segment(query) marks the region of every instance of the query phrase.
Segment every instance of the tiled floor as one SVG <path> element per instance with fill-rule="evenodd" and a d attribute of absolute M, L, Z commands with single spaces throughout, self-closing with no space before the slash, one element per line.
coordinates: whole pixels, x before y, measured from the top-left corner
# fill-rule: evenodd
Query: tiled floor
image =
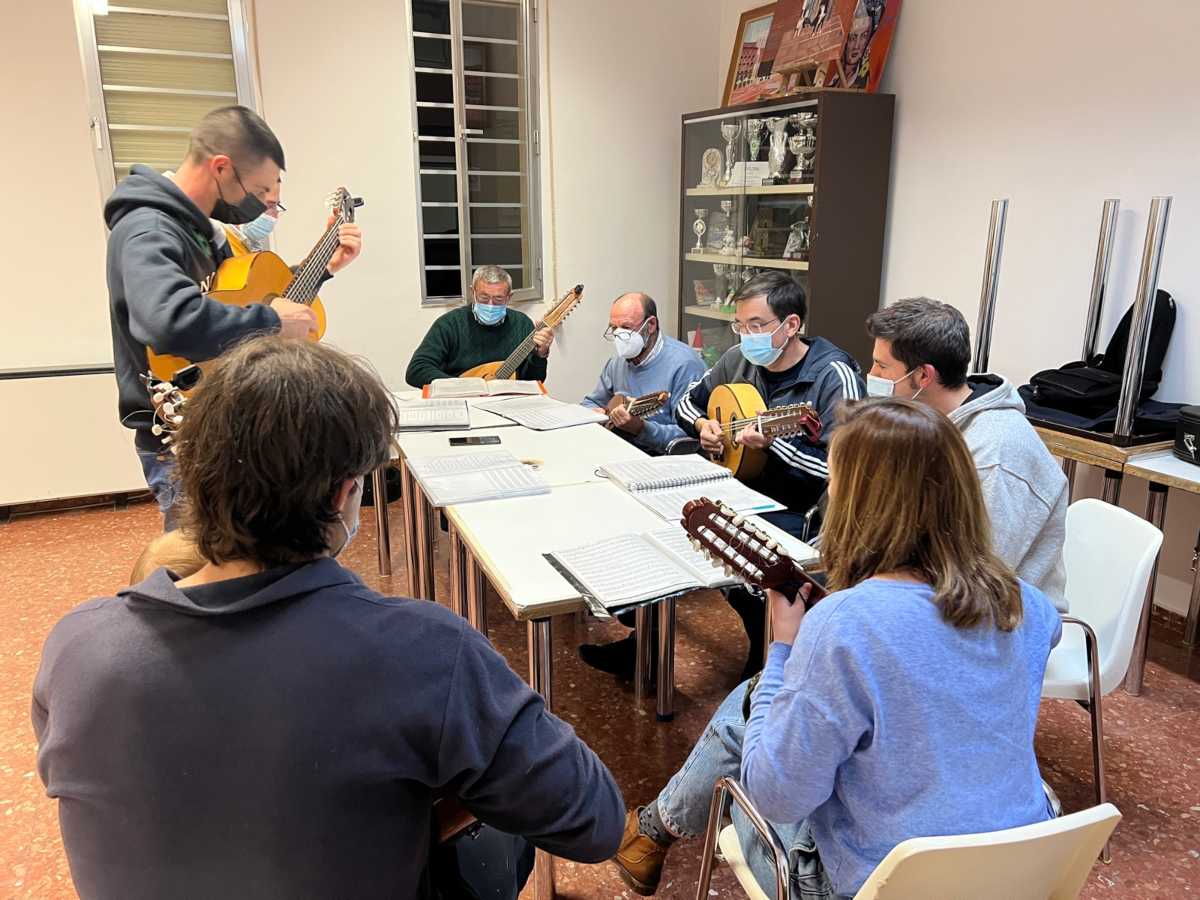
<path fill-rule="evenodd" d="M 34 770 L 35 747 L 29 722 L 30 689 L 44 637 L 63 612 L 90 596 L 109 593 L 124 584 L 133 560 L 160 526 L 156 510 L 144 504 L 125 511 L 97 510 L 17 519 L 0 527 L 0 898 L 65 898 L 74 896 L 58 832 L 54 804 L 47 799 Z M 1084 898 L 1174 898 L 1200 896 L 1200 693 L 1198 655 L 1181 652 L 1177 637 L 1157 626 L 1143 695 L 1136 699 L 1119 690 L 1104 701 L 1110 797 L 1125 815 L 1112 842 L 1113 865 L 1096 865 Z M 577 634 L 572 616 L 555 620 L 555 708 L 610 766 L 631 804 L 647 801 L 682 760 L 716 704 L 735 683 L 746 650 L 737 618 L 715 594 L 680 603 L 677 660 L 677 715 L 673 724 L 656 723 L 652 698 L 636 707 L 631 685 L 581 666 L 574 651 L 576 643 L 625 633 L 619 626 L 594 625 Z M 1091 766 L 1086 713 L 1070 703 L 1051 701 L 1044 704 L 1035 744 L 1046 776 L 1070 811 L 1090 804 Z M 343 560 L 382 592 L 404 593 L 401 521 L 393 515 L 395 577 L 378 578 L 373 524 L 368 514 L 360 537 Z M 559 896 L 574 898 L 632 897 L 608 867 L 557 863 Z M 488 609 L 492 638 L 518 672 L 527 672 L 524 631 L 494 598 Z M 659 897 L 693 897 L 700 848 L 693 843 L 672 851 Z M 727 873 L 716 873 L 714 896 L 738 896 Z"/>

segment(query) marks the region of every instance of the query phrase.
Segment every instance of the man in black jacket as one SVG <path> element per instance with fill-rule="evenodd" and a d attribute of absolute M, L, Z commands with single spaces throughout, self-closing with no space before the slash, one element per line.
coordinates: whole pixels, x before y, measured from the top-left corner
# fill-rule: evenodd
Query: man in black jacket
<path fill-rule="evenodd" d="M 170 458 L 162 454 L 161 439 L 152 434 L 153 417 L 143 376 L 148 370 L 146 348 L 198 362 L 212 359 L 241 339 L 255 333 L 280 332 L 286 336 L 304 337 L 316 324 L 310 307 L 283 299 L 241 307 L 220 304 L 203 293 L 217 267 L 232 254 L 227 242 L 215 240 L 210 218 L 233 224 L 251 222 L 277 200 L 284 163 L 283 149 L 265 122 L 248 108 L 236 106 L 213 110 L 192 130 L 187 157 L 169 178 L 144 165 L 135 165 L 105 204 L 104 217 L 110 231 L 107 252 L 107 279 L 121 422 L 135 431 L 135 445 L 150 487 L 154 492 L 169 531 L 175 525 L 172 507 L 176 496 Z M 339 230 L 340 245 L 328 267 L 330 276 L 358 256 L 362 234 L 355 224 L 343 224 Z"/>
<path fill-rule="evenodd" d="M 92 600 L 64 616 L 46 642 L 32 700 L 39 775 L 59 804 L 60 825 L 76 888 L 82 898 L 236 897 L 241 898 L 420 898 L 471 895 L 438 879 L 431 861 L 433 801 L 447 796 L 508 837 L 511 857 L 476 866 L 476 853 L 497 844 L 495 832 L 456 843 L 457 873 L 480 896 L 515 899 L 530 865 L 523 840 L 565 858 L 598 863 L 615 853 L 623 828 L 624 802 L 607 768 L 511 669 L 482 635 L 435 602 L 385 597 L 369 589 L 334 559 L 357 533 L 363 476 L 386 460 L 397 417 L 393 400 L 376 375 L 346 356 L 320 344 L 269 336 L 250 340 L 225 355 L 204 378 L 177 436 L 184 519 L 207 564 L 185 580 L 164 568 L 114 597 Z"/>

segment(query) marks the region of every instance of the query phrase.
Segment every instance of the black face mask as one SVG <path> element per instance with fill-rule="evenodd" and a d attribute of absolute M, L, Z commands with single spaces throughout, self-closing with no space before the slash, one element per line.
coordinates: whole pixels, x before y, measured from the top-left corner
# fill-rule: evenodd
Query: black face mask
<path fill-rule="evenodd" d="M 219 181 L 217 184 L 220 197 L 216 203 L 211 214 L 212 218 L 228 224 L 239 225 L 253 221 L 266 212 L 267 206 L 263 201 L 246 190 L 235 168 L 234 175 L 244 193 L 244 198 L 235 205 L 229 204 L 224 200 Z"/>

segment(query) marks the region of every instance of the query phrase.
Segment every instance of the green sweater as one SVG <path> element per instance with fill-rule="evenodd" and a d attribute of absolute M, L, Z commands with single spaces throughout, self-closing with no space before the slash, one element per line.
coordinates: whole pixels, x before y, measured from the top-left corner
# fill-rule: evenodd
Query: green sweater
<path fill-rule="evenodd" d="M 503 322 L 492 327 L 478 323 L 469 305 L 448 311 L 436 320 L 411 359 L 406 374 L 406 383 L 419 389 L 439 378 L 457 377 L 474 366 L 503 360 L 534 330 L 532 320 L 525 314 L 510 307 Z M 547 361 L 534 350 L 516 371 L 519 379 L 544 380 L 547 372 Z"/>

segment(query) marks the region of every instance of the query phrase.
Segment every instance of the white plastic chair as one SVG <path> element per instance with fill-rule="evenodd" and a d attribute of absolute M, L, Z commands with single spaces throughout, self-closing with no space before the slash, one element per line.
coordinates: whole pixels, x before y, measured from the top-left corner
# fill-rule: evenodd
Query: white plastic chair
<path fill-rule="evenodd" d="M 1103 501 L 1088 498 L 1073 503 L 1068 510 L 1064 554 L 1070 615 L 1064 615 L 1062 640 L 1049 656 L 1041 696 L 1075 701 L 1090 711 L 1096 805 L 1106 802 L 1101 698 L 1121 685 L 1129 666 L 1139 621 L 1162 540 L 1162 531 L 1138 516 Z M 1108 844 L 1104 844 L 1103 860 L 1109 862 Z"/>
<path fill-rule="evenodd" d="M 855 896 L 855 900 L 959 900 L 1073 900 L 1077 898 L 1101 848 L 1122 816 L 1114 806 L 1106 804 L 1045 822 L 989 833 L 908 839 L 893 849 L 879 864 Z M 750 900 L 768 900 L 745 861 L 739 839 L 731 824 L 721 830 L 728 798 L 732 797 L 774 850 L 777 875 L 776 900 L 790 897 L 786 852 L 734 779 L 722 778 L 715 787 L 696 900 L 707 900 L 716 844 Z"/>

